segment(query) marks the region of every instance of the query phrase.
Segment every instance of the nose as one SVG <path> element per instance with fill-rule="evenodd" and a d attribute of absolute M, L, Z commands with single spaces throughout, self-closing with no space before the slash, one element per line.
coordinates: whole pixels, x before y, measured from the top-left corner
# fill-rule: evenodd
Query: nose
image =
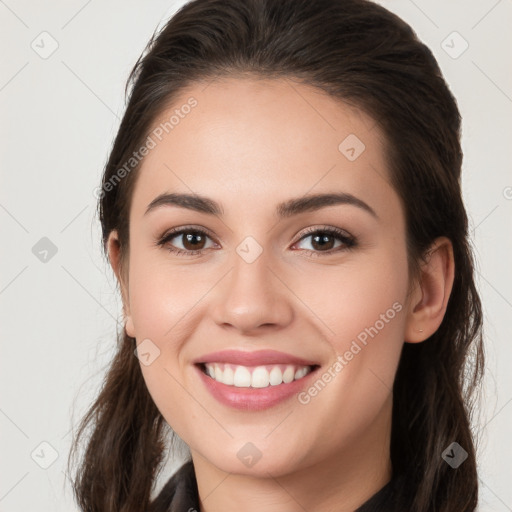
<path fill-rule="evenodd" d="M 216 323 L 225 329 L 229 328 L 247 336 L 261 334 L 262 330 L 272 329 L 277 330 L 284 328 L 292 322 L 294 313 L 292 300 L 294 295 L 287 287 L 283 278 L 277 269 L 271 268 L 269 260 L 264 252 L 250 264 L 237 254 L 235 254 L 233 267 L 219 284 L 213 308 L 213 316 Z"/>

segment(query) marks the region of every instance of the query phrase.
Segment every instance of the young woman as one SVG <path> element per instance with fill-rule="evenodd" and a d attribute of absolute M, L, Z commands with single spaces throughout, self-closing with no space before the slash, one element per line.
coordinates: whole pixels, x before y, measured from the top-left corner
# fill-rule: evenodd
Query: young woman
<path fill-rule="evenodd" d="M 87 441 L 73 484 L 78 503 L 84 511 L 252 511 L 363 511 L 470 512 L 476 509 L 478 493 L 475 447 L 470 428 L 473 392 L 482 374 L 481 304 L 475 288 L 466 214 L 460 190 L 461 159 L 459 111 L 434 58 L 407 24 L 384 8 L 364 0 L 196 0 L 183 6 L 152 41 L 132 72 L 130 98 L 103 176 L 99 204 L 105 251 L 119 282 L 124 308 L 124 330 L 101 392 L 80 426 L 74 448 Z M 155 497 L 155 478 L 177 435 L 190 449 L 189 459 Z"/>

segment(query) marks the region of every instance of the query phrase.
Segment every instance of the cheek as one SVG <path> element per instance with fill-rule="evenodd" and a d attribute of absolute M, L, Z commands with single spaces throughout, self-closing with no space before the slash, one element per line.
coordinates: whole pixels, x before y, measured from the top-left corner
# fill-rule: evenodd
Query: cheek
<path fill-rule="evenodd" d="M 130 299 L 130 308 L 137 339 L 147 338 L 154 339 L 156 343 L 165 339 L 175 338 L 182 326 L 187 323 L 186 318 L 200 298 L 208 291 L 208 283 L 194 277 L 194 271 L 192 266 L 180 268 L 173 267 L 161 257 L 157 258 L 152 254 L 135 251 L 130 261 L 129 291 Z"/>
<path fill-rule="evenodd" d="M 332 352 L 330 361 L 319 376 L 319 381 L 303 395 L 302 403 L 308 403 L 318 416 L 329 415 L 324 407 L 335 402 L 346 413 L 333 421 L 338 427 L 350 429 L 354 425 L 371 422 L 391 391 L 404 340 L 406 301 L 408 283 L 406 251 L 391 248 L 381 252 L 377 258 L 375 253 L 365 262 L 359 259 L 335 272 L 332 267 L 325 267 L 314 276 L 317 286 L 305 285 L 296 293 L 302 297 L 307 297 L 306 302 L 321 320 L 322 330 Z M 327 278 L 322 280 L 319 272 L 325 272 Z M 325 399 L 317 399 L 321 394 Z"/>
<path fill-rule="evenodd" d="M 207 290 L 207 283 L 202 284 L 193 279 L 193 273 L 177 271 L 160 262 L 152 260 L 150 254 L 134 251 L 130 261 L 129 291 L 130 295 L 130 309 L 138 345 L 144 343 L 152 357 L 151 364 L 145 364 L 141 357 L 141 369 L 146 386 L 154 402 L 166 420 L 187 443 L 187 424 L 197 418 L 197 413 L 191 405 L 191 396 L 183 384 L 182 348 L 189 337 L 190 320 L 194 315 L 194 306 Z M 187 415 L 182 414 L 184 410 L 188 411 Z"/>
<path fill-rule="evenodd" d="M 379 339 L 381 344 L 385 343 L 392 343 L 394 339 L 402 343 L 401 336 L 396 336 L 403 331 L 404 321 L 404 315 L 399 313 L 405 310 L 406 280 L 391 266 L 382 265 L 356 270 L 344 278 L 342 282 L 337 282 L 340 291 L 335 295 L 336 299 L 336 307 L 330 307 L 329 312 L 331 322 L 336 335 L 338 351 L 348 350 L 351 342 L 357 339 L 364 347 L 370 339 Z"/>
<path fill-rule="evenodd" d="M 141 358 L 141 368 L 149 393 L 166 419 L 179 431 L 179 426 L 183 418 L 175 412 L 186 408 L 190 410 L 190 393 L 183 388 L 183 372 L 187 363 L 183 349 L 199 322 L 197 316 L 201 310 L 200 299 L 206 295 L 212 284 L 205 279 L 198 279 L 193 266 L 174 267 L 160 255 L 134 248 L 130 256 L 129 281 L 130 311 L 138 344 L 145 343 L 152 357 L 152 363 L 146 366 Z M 212 282 L 218 279 L 214 273 Z"/>
<path fill-rule="evenodd" d="M 315 269 L 308 269 L 309 276 L 307 280 L 302 279 L 294 284 L 294 290 L 298 296 L 302 297 L 316 317 L 321 320 L 322 328 L 336 353 L 342 353 L 349 349 L 352 341 L 357 339 L 364 345 L 365 341 L 376 338 L 403 343 L 405 301 L 408 287 L 407 260 L 405 250 L 391 249 L 387 251 L 381 251 L 361 257 L 355 257 L 337 268 L 332 266 L 319 266 Z"/>

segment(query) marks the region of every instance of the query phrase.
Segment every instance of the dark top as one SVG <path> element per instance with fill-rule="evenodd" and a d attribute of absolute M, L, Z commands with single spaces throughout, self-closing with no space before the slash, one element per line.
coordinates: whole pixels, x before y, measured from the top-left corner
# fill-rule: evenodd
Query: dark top
<path fill-rule="evenodd" d="M 152 504 L 150 510 L 152 512 L 199 512 L 199 499 L 196 480 L 192 461 L 188 461 L 170 478 Z M 402 511 L 407 509 L 402 509 L 399 500 L 399 490 L 403 487 L 404 476 L 398 476 L 393 478 L 389 482 L 354 512 L 389 512 Z"/>

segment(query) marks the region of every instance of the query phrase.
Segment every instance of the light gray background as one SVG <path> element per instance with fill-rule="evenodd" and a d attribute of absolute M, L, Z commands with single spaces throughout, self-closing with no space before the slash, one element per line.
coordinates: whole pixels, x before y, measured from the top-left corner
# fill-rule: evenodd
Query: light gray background
<path fill-rule="evenodd" d="M 1 167 L 0 204 L 1 263 L 0 268 L 1 343 L 0 376 L 0 423 L 1 435 L 0 512 L 77 511 L 64 471 L 71 438 L 70 429 L 94 397 L 114 348 L 116 328 L 122 310 L 112 275 L 100 253 L 100 233 L 94 194 L 124 107 L 124 85 L 129 72 L 156 26 L 161 26 L 184 1 L 80 0 L 66 1 L 0 0 L 0 41 L 3 52 L 0 71 Z M 510 74 L 512 9 L 511 0 L 450 1 L 390 0 L 379 2 L 405 19 L 433 51 L 458 102 L 463 116 L 464 177 L 463 185 L 478 263 L 478 281 L 485 309 L 486 327 L 487 377 L 481 417 L 475 428 L 486 427 L 479 456 L 482 491 L 480 511 L 511 511 L 512 507 L 510 428 L 512 424 L 512 332 L 509 321 L 512 311 L 511 253 L 512 201 L 511 146 L 512 78 Z M 31 250 L 42 237 L 48 237 L 58 250 L 43 263 Z M 55 52 L 47 56 L 53 44 L 59 44 Z M 466 41 L 470 47 L 458 57 Z"/>

